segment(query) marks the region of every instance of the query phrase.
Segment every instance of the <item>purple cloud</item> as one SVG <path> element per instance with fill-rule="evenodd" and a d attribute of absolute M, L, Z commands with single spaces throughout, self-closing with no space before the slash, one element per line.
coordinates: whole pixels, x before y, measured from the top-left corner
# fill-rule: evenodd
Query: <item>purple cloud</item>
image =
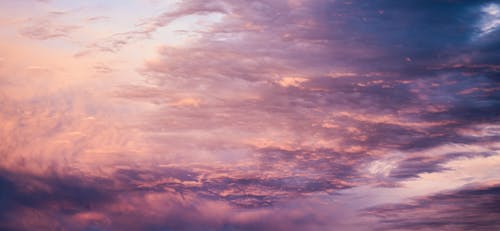
<path fill-rule="evenodd" d="M 86 45 L 75 59 L 80 68 L 62 67 L 49 73 L 33 72 L 43 66 L 29 66 L 29 77 L 24 78 L 7 56 L 1 66 L 0 95 L 0 230 L 239 230 L 433 230 L 489 230 L 498 228 L 498 185 L 489 184 L 458 188 L 467 183 L 479 183 L 494 178 L 499 169 L 483 169 L 489 160 L 498 161 L 500 96 L 498 79 L 499 29 L 493 25 L 486 33 L 480 31 L 486 7 L 494 1 L 424 1 L 420 2 L 297 0 L 270 1 L 188 0 L 146 19 L 132 28 Z M 151 40 L 163 45 L 161 30 L 187 18 L 202 15 L 214 22 L 197 33 L 197 38 L 177 46 L 161 45 L 154 56 L 137 65 L 146 50 L 126 50 Z M 63 22 L 61 11 L 52 13 L 19 31 L 27 38 L 42 40 L 69 36 L 74 31 L 88 29 Z M 449 191 L 435 193 L 433 180 L 456 173 L 456 177 L 439 185 Z M 108 18 L 88 15 L 82 18 L 87 23 Z M 472 174 L 458 172 L 464 167 L 476 170 Z M 390 196 L 397 197 L 395 204 L 384 204 Z M 74 81 L 83 71 L 86 77 Z M 406 195 L 420 195 L 407 201 Z"/>

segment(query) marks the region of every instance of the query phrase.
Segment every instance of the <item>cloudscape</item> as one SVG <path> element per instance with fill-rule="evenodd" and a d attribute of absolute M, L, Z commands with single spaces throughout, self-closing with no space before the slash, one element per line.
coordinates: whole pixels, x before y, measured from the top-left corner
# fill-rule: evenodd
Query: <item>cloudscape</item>
<path fill-rule="evenodd" d="M 118 1 L 22 0 L 18 1 L 0 0 L 0 231 L 50 230 L 60 231 L 257 231 L 500 230 L 500 2 L 491 0 L 424 0 L 420 1 L 360 0 L 140 0 Z"/>

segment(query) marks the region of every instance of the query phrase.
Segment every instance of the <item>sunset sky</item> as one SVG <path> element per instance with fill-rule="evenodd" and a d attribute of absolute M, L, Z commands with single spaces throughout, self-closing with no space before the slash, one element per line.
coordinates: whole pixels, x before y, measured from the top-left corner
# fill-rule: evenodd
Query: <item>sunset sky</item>
<path fill-rule="evenodd" d="M 0 0 L 0 231 L 267 231 L 500 230 L 500 1 L 476 0 L 176 0 L 86 0 Z"/>

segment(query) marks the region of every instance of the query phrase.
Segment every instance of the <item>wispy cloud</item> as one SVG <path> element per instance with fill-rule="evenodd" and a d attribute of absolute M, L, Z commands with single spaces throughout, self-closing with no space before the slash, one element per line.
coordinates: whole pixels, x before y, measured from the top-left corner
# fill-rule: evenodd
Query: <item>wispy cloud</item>
<path fill-rule="evenodd" d="M 20 34 L 26 37 L 31 39 L 44 40 L 57 38 L 62 37 L 67 37 L 73 32 L 81 28 L 83 26 L 77 25 L 66 24 L 60 22 L 62 17 L 66 15 L 72 13 L 68 11 L 54 11 L 49 13 L 42 17 L 34 18 L 29 19 L 26 23 L 27 25 L 20 29 Z"/>

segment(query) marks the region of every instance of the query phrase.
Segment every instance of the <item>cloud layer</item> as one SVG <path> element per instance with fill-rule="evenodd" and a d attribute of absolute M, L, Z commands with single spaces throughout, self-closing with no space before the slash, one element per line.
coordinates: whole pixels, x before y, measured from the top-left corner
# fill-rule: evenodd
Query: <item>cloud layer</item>
<path fill-rule="evenodd" d="M 155 1 L 140 1 L 121 4 L 92 1 L 83 5 L 38 1 L 36 14 L 23 3 L 0 3 L 0 9 L 10 9 L 0 20 L 6 44 L 0 50 L 0 230 L 383 230 L 389 229 L 406 230 L 489 230 L 497 228 L 498 212 L 490 204 L 497 204 L 498 185 L 487 182 L 498 180 L 499 120 L 499 4 L 494 1 L 424 1 L 420 2 L 299 0 L 257 1 L 222 0 L 210 1 L 185 0 L 174 4 Z M 437 187 L 435 179 L 450 178 Z"/>
<path fill-rule="evenodd" d="M 376 207 L 367 210 L 367 214 L 375 216 L 382 220 L 380 230 L 398 230 L 402 229 L 415 230 L 467 230 L 471 229 L 478 230 L 494 230 L 500 227 L 498 220 L 500 213 L 498 209 L 500 189 L 498 185 L 493 184 L 489 185 L 470 186 L 466 188 L 454 191 L 442 193 L 425 197 L 417 198 L 410 202 L 401 204 L 393 204 Z"/>

